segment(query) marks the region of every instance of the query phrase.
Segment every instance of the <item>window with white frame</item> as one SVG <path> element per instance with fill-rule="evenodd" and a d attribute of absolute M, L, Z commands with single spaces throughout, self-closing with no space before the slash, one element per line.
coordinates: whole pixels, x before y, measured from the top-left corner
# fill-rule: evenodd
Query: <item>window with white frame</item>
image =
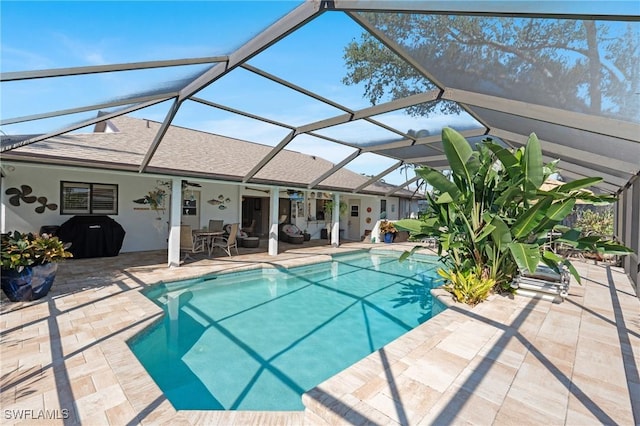
<path fill-rule="evenodd" d="M 114 184 L 86 183 L 61 181 L 61 214 L 118 214 L 118 185 Z"/>

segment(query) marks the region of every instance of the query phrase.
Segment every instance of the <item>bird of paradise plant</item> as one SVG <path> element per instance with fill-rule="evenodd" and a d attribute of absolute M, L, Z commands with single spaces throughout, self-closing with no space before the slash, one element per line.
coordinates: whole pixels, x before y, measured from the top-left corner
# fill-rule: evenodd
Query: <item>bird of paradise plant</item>
<path fill-rule="evenodd" d="M 630 249 L 613 241 L 596 236 L 581 236 L 580 230 L 563 226 L 561 222 L 572 210 L 577 200 L 598 204 L 607 204 L 615 201 L 615 197 L 594 194 L 584 189 L 601 181 L 598 177 L 578 179 L 547 191 L 541 190 L 542 183 L 555 171 L 558 160 L 543 165 L 541 146 L 535 134 L 531 134 L 525 147 L 509 150 L 487 138 L 474 149 L 465 138 L 453 129 L 445 128 L 442 132 L 443 147 L 451 169 L 450 177 L 431 167 L 416 168 L 416 173 L 434 188 L 433 194 L 427 194 L 429 205 L 426 214 L 420 219 L 406 219 L 396 222 L 396 228 L 407 230 L 415 237 L 437 236 L 439 243 L 439 254 L 445 265 L 442 276 L 469 271 L 477 271 L 506 290 L 518 270 L 534 271 L 541 261 L 558 272 L 564 264 L 579 284 L 580 276 L 570 261 L 559 256 L 546 245 L 549 231 L 560 235 L 556 241 L 579 249 L 587 249 L 608 254 L 629 254 Z M 400 259 L 404 259 L 413 252 L 406 252 Z"/>

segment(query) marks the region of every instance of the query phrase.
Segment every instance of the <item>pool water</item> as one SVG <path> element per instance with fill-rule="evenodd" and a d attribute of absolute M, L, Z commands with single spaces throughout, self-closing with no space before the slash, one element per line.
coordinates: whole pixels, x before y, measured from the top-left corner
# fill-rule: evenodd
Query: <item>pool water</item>
<path fill-rule="evenodd" d="M 435 270 L 439 265 L 435 257 L 417 255 L 401 264 L 393 253 L 372 254 L 364 253 L 337 256 L 330 262 L 290 269 L 268 269 L 207 277 L 202 279 L 159 284 L 145 294 L 164 308 L 166 316 L 129 342 L 129 346 L 177 410 L 304 410 L 300 395 L 442 311 L 445 306 L 431 298 L 429 290 L 439 284 Z"/>

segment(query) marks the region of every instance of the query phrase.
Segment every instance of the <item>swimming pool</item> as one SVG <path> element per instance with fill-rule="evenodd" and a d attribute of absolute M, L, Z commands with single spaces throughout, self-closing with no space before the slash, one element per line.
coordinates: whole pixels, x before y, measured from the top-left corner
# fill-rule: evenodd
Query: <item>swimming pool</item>
<path fill-rule="evenodd" d="M 432 299 L 429 290 L 437 285 L 437 257 L 416 256 L 400 264 L 397 259 L 398 254 L 365 252 L 349 255 L 334 256 L 333 261 L 289 269 L 267 269 L 207 277 L 201 279 L 159 284 L 144 293 L 165 310 L 165 317 L 128 342 L 131 349 L 177 410 L 303 410 L 302 394 L 445 309 L 444 305 Z"/>

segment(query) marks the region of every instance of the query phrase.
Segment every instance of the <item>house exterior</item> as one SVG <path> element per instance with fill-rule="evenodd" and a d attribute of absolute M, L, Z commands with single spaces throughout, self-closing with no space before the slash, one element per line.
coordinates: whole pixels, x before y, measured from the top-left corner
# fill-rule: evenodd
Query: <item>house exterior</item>
<path fill-rule="evenodd" d="M 180 215 L 179 223 L 190 225 L 195 229 L 207 227 L 209 220 L 221 220 L 225 223 L 239 222 L 244 228 L 253 224 L 253 233 L 267 237 L 276 216 L 310 233 L 312 238 L 321 238 L 331 218 L 324 217 L 324 204 L 336 198 L 347 204 L 347 212 L 339 219 L 340 238 L 359 241 L 379 218 L 397 219 L 416 214 L 419 200 L 413 193 L 382 182 L 377 182 L 361 187 L 371 179 L 339 167 L 321 158 L 283 149 L 248 181 L 245 177 L 259 160 L 268 155 L 272 147 L 179 127 L 170 126 L 144 173 L 139 173 L 138 168 L 161 124 L 153 121 L 123 116 L 97 124 L 91 133 L 62 135 L 5 152 L 0 161 L 2 168 L 2 233 L 13 230 L 37 232 L 44 226 L 59 226 L 75 215 L 108 215 L 121 225 L 126 232 L 121 252 L 167 249 L 172 225 L 179 222 L 171 217 Z"/>

